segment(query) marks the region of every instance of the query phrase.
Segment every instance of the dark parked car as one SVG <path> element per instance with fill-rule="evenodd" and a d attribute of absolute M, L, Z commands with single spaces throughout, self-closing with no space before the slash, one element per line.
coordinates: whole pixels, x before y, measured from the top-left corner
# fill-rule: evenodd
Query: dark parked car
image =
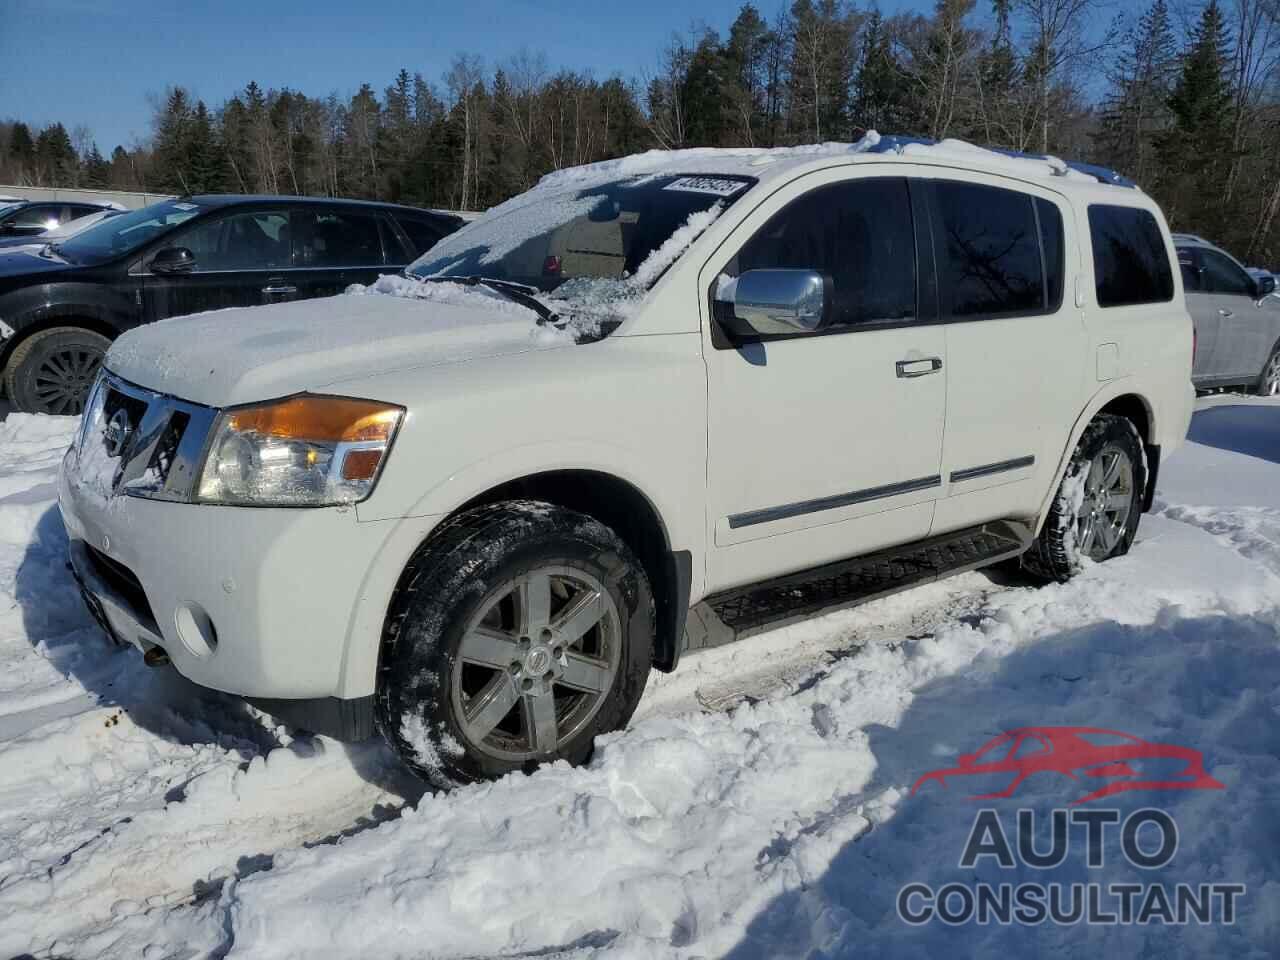
<path fill-rule="evenodd" d="M 372 283 L 380 273 L 397 272 L 463 222 L 455 216 L 388 204 L 295 197 L 199 196 L 167 201 L 109 218 L 68 239 L 42 247 L 38 255 L 0 250 L 0 352 L 5 390 L 13 406 L 20 411 L 79 414 L 102 357 L 114 336 L 139 324 L 196 312 L 333 295 L 354 283 Z"/>
<path fill-rule="evenodd" d="M 17 203 L 0 208 L 0 239 L 34 237 L 65 222 L 108 208 L 106 204 L 61 201 L 51 202 L 38 201 Z"/>

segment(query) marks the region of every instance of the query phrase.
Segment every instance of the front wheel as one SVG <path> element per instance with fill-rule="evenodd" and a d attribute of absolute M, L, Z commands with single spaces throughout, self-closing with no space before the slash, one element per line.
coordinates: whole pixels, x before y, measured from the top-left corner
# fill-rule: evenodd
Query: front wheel
<path fill-rule="evenodd" d="M 1078 573 L 1086 560 L 1098 563 L 1127 552 L 1132 543 L 1140 519 L 1147 478 L 1146 461 L 1140 437 L 1132 422 L 1124 417 L 1103 414 L 1093 420 L 1081 436 L 1039 535 L 1021 560 L 1027 571 L 1049 580 L 1064 581 Z"/>
<path fill-rule="evenodd" d="M 21 412 L 61 415 L 80 415 L 83 411 L 88 393 L 111 341 L 95 332 L 79 327 L 56 327 L 35 333 L 18 344 L 10 358 L 4 377 L 6 392 L 15 409 Z"/>
<path fill-rule="evenodd" d="M 591 517 L 545 503 L 519 501 L 479 508 L 452 521 L 409 562 L 388 614 L 377 703 L 379 728 L 408 766 L 439 787 L 492 778 L 557 759 L 581 764 L 590 756 L 595 736 L 624 726 L 637 705 L 648 676 L 654 633 L 654 605 L 649 582 L 639 561 L 617 535 Z"/>

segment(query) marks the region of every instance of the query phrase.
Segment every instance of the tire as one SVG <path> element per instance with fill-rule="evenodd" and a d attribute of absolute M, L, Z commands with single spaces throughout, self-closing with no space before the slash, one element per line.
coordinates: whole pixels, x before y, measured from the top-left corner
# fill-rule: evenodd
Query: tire
<path fill-rule="evenodd" d="M 4 385 L 9 399 L 15 410 L 27 413 L 43 413 L 59 415 L 79 415 L 83 410 L 87 395 L 111 341 L 98 333 L 79 327 L 63 326 L 37 332 L 19 343 L 10 358 L 4 373 Z"/>
<path fill-rule="evenodd" d="M 1023 568 L 1044 580 L 1064 582 L 1079 572 L 1087 561 L 1100 562 L 1128 553 L 1140 519 L 1147 478 L 1147 463 L 1142 441 L 1132 421 L 1124 417 L 1104 414 L 1094 418 L 1081 436 L 1039 535 L 1022 558 Z M 1114 463 L 1116 474 L 1110 473 Z"/>
<path fill-rule="evenodd" d="M 1276 346 L 1267 362 L 1264 366 L 1256 386 L 1256 392 L 1262 396 L 1280 396 L 1280 346 Z"/>
<path fill-rule="evenodd" d="M 390 606 L 384 632 L 376 708 L 379 731 L 408 766 L 438 788 L 498 777 L 559 759 L 578 765 L 589 759 L 596 736 L 625 726 L 639 701 L 649 673 L 655 628 L 654 602 L 649 581 L 638 559 L 614 532 L 589 516 L 538 501 L 509 501 L 464 512 L 431 538 L 408 563 Z"/>

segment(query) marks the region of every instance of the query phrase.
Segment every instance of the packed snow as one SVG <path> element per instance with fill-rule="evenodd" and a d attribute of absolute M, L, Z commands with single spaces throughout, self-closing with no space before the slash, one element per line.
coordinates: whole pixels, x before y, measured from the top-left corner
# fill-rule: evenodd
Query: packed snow
<path fill-rule="evenodd" d="M 196 688 L 169 670 L 148 670 L 134 650 L 112 648 L 83 610 L 65 563 L 66 541 L 54 500 L 56 468 L 75 429 L 74 420 L 12 414 L 0 427 L 0 916 L 0 956 L 53 957 L 939 957 L 1272 957 L 1280 941 L 1280 862 L 1275 802 L 1280 780 L 1280 402 L 1226 396 L 1200 402 L 1187 446 L 1162 466 L 1158 499 L 1128 557 L 1090 567 L 1071 583 L 1038 588 L 1007 569 L 973 573 L 688 657 L 674 675 L 654 675 L 629 729 L 603 738 L 587 768 L 562 765 L 433 796 L 407 776 L 378 741 L 349 746 L 289 730 L 234 698 Z M 1110 848 L 1103 869 L 1086 868 L 1082 844 L 1056 869 L 957 867 L 977 809 L 1062 808 L 1080 792 L 1057 776 L 1031 778 L 1011 800 L 973 802 L 963 781 L 909 795 L 915 780 L 1011 728 L 1085 724 L 1197 749 L 1225 790 L 1131 792 L 1108 801 L 1123 812 L 1154 805 L 1176 818 L 1180 846 L 1161 871 L 1137 871 Z M 1246 886 L 1234 924 L 1059 925 L 903 923 L 894 906 L 903 885 L 1042 880 L 1153 883 L 1238 882 Z"/>

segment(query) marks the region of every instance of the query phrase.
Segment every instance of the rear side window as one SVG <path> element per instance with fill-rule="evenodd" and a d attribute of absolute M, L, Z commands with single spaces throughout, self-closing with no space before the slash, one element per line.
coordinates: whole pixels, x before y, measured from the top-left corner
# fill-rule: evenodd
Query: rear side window
<path fill-rule="evenodd" d="M 404 231 L 416 249 L 412 259 L 426 252 L 441 238 L 444 232 L 429 222 L 405 216 L 396 216 L 396 221 Z"/>
<path fill-rule="evenodd" d="M 905 178 L 877 178 L 833 185 L 815 190 L 790 203 L 746 243 L 726 272 L 736 276 L 749 270 L 786 268 L 812 270 L 832 277 L 834 327 L 845 327 L 882 322 L 901 322 L 916 317 L 916 270 L 915 241 L 910 200 Z"/>
<path fill-rule="evenodd" d="M 1112 307 L 1171 301 L 1173 295 L 1173 279 L 1171 265 L 1160 229 L 1153 215 L 1148 210 L 1108 205 L 1089 205 L 1088 214 L 1094 262 L 1096 294 L 1100 307 Z"/>
<path fill-rule="evenodd" d="M 300 267 L 349 267 L 382 265 L 384 261 L 378 217 L 361 211 L 342 211 L 319 209 L 296 210 L 292 215 L 295 259 Z"/>
<path fill-rule="evenodd" d="M 937 181 L 936 190 L 945 253 L 941 273 L 942 295 L 952 317 L 982 317 L 1045 312 L 1046 298 L 1040 234 L 1032 196 L 986 185 Z M 1056 228 L 1061 232 L 1060 217 Z"/>
<path fill-rule="evenodd" d="M 1063 278 L 1065 273 L 1063 224 L 1060 211 L 1056 204 L 1042 198 L 1035 198 L 1035 204 L 1040 232 L 1040 237 L 1044 260 L 1046 284 L 1046 305 L 1049 311 L 1055 311 L 1061 306 L 1063 293 Z"/>
<path fill-rule="evenodd" d="M 1194 252 L 1188 248 L 1178 248 L 1177 253 L 1185 292 L 1192 293 L 1202 291 L 1202 282 L 1201 271 Z"/>

